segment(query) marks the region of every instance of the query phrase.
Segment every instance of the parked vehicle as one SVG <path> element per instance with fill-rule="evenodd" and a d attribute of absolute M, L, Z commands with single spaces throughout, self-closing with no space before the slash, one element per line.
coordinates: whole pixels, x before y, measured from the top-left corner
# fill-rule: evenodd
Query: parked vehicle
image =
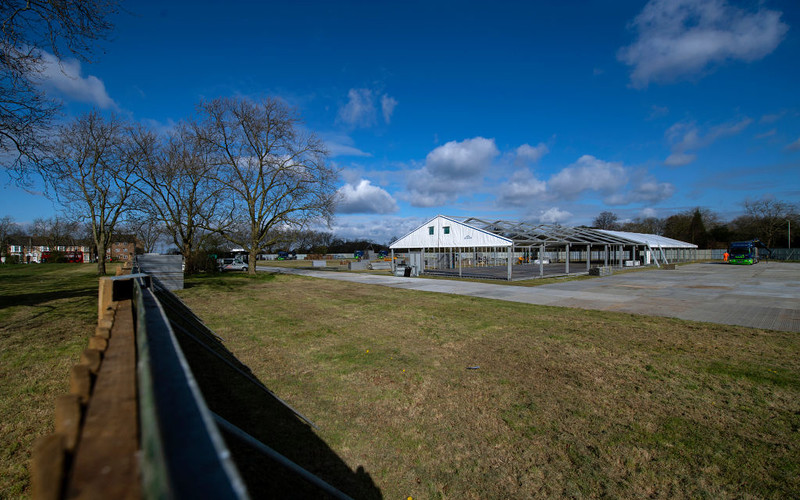
<path fill-rule="evenodd" d="M 758 239 L 753 240 L 734 242 L 731 243 L 728 250 L 729 256 L 728 262 L 731 264 L 741 264 L 750 265 L 758 263 L 759 259 L 759 248 L 765 249 L 769 256 L 773 252 L 769 248 Z"/>
<path fill-rule="evenodd" d="M 232 263 L 235 259 L 231 257 L 232 258 L 218 258 L 217 261 L 217 266 L 219 270 L 222 270 L 224 266 Z"/>
<path fill-rule="evenodd" d="M 248 264 L 242 260 L 236 259 L 232 259 L 232 262 L 223 265 L 221 269 L 223 271 L 241 271 L 246 272 L 248 269 Z"/>

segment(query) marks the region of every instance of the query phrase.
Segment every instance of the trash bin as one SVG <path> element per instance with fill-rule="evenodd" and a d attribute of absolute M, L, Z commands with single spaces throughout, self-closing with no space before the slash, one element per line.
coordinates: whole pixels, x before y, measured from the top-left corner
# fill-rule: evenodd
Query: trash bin
<path fill-rule="evenodd" d="M 412 269 L 411 267 L 406 267 L 404 270 L 404 277 L 411 277 Z"/>

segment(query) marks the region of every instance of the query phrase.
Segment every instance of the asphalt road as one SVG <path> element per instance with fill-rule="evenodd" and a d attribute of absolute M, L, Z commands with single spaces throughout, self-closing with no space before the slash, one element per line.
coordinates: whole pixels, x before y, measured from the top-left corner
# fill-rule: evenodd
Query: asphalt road
<path fill-rule="evenodd" d="M 674 270 L 651 269 L 635 272 L 627 272 L 590 280 L 572 281 L 534 287 L 525 287 L 461 281 L 395 277 L 388 275 L 307 270 L 259 266 L 257 270 L 297 274 L 314 277 L 433 292 L 472 296 L 535 304 L 651 315 L 786 331 L 800 331 L 800 263 L 762 262 L 752 266 L 736 266 L 719 263 L 708 263 L 683 265 Z"/>

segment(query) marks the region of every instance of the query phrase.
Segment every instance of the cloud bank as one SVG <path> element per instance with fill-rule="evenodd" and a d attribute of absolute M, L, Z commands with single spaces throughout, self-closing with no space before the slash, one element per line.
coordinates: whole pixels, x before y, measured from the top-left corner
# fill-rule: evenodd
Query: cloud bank
<path fill-rule="evenodd" d="M 699 75 L 726 61 L 756 61 L 771 53 L 782 41 L 788 29 L 787 25 L 780 20 L 781 12 L 767 9 L 760 3 L 756 3 L 754 11 L 748 11 L 732 6 L 725 0 L 651 0 L 629 26 L 638 34 L 638 39 L 631 45 L 620 49 L 617 54 L 618 60 L 632 67 L 631 84 L 634 88 L 645 88 L 651 83 L 669 83 Z"/>
<path fill-rule="evenodd" d="M 388 214 L 398 212 L 398 205 L 392 196 L 385 190 L 377 186 L 372 185 L 370 181 L 362 178 L 357 185 L 346 184 L 338 190 L 339 202 L 336 209 L 336 213 L 345 214 Z"/>
<path fill-rule="evenodd" d="M 499 154 L 494 139 L 478 137 L 459 142 L 452 141 L 436 148 L 427 155 L 424 167 L 408 173 L 408 183 L 409 197 L 412 205 L 418 207 L 431 207 L 441 205 L 455 199 L 461 194 L 469 191 L 470 187 L 481 180 L 483 174 Z"/>

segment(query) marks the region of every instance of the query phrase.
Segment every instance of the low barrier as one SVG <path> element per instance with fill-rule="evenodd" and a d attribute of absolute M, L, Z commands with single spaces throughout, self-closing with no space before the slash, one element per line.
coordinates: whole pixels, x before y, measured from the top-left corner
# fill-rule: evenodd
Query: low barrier
<path fill-rule="evenodd" d="M 56 399 L 55 433 L 39 438 L 34 445 L 31 473 L 33 499 L 84 498 L 229 498 L 274 497 L 276 492 L 295 492 L 295 496 L 322 498 L 351 498 L 231 421 L 249 412 L 241 406 L 232 408 L 227 416 L 209 409 L 201 389 L 206 384 L 197 379 L 184 352 L 187 341 L 240 377 L 234 382 L 240 385 L 242 380 L 281 405 L 271 412 L 283 412 L 301 424 L 283 422 L 285 426 L 307 428 L 313 424 L 270 392 L 221 343 L 219 338 L 174 295 L 148 274 L 133 273 L 99 280 L 98 325 L 79 363 L 70 374 L 70 394 Z M 238 456 L 241 463 L 258 463 L 261 470 L 241 472 L 236 462 Z M 250 481 L 251 477 L 270 478 L 267 486 Z M 264 400 L 258 400 L 258 411 L 265 411 Z"/>

